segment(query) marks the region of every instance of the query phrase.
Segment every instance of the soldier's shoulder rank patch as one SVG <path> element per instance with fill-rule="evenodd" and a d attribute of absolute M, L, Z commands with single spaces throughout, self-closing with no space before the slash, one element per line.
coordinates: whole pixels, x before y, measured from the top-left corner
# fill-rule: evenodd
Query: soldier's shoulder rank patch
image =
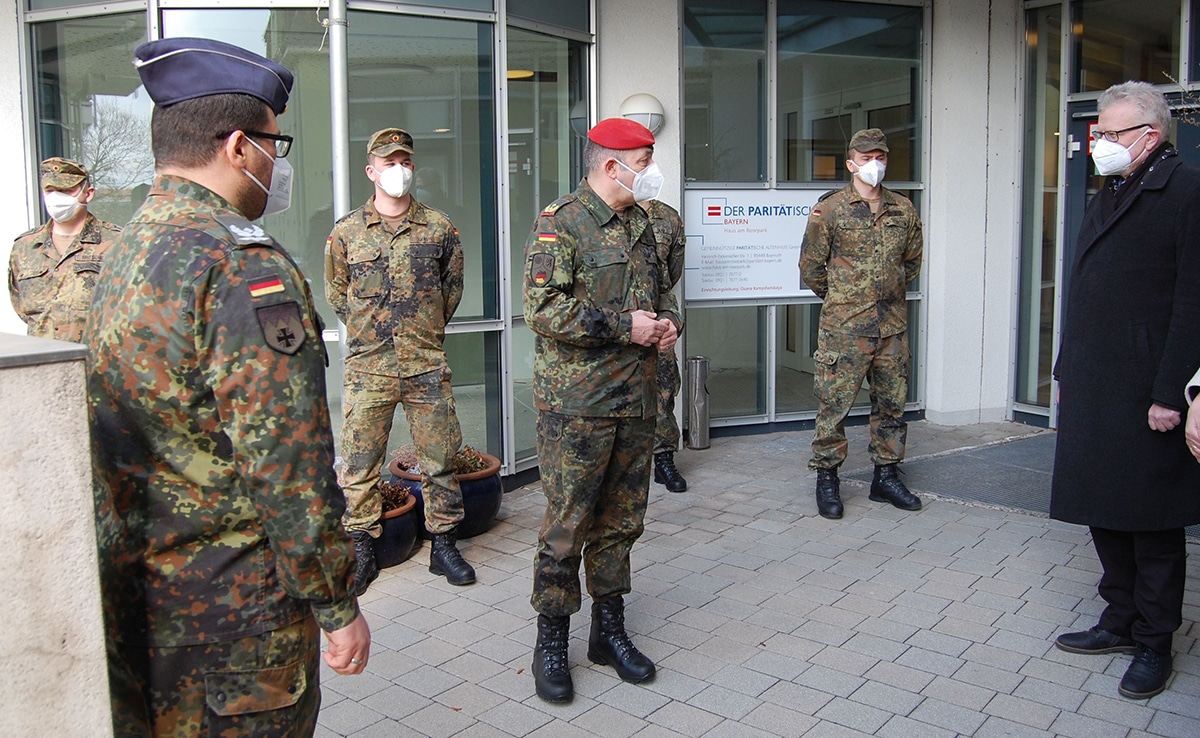
<path fill-rule="evenodd" d="M 243 218 L 235 215 L 215 215 L 215 219 L 225 227 L 233 237 L 237 245 L 263 244 L 268 246 L 273 240 L 262 227 Z"/>
<path fill-rule="evenodd" d="M 256 314 L 266 342 L 273 350 L 289 355 L 295 354 L 305 341 L 305 334 L 298 303 L 293 300 L 272 305 L 256 308 Z"/>
<path fill-rule="evenodd" d="M 253 298 L 260 298 L 272 294 L 285 291 L 285 287 L 282 281 L 278 276 L 272 275 L 264 277 L 251 279 L 248 285 L 250 293 Z"/>
<path fill-rule="evenodd" d="M 575 197 L 567 195 L 551 203 L 544 208 L 540 215 L 543 216 L 552 216 L 562 207 L 570 202 L 574 201 Z"/>
<path fill-rule="evenodd" d="M 553 254 L 539 252 L 530 255 L 530 279 L 534 285 L 541 287 L 548 283 L 553 272 L 555 263 L 555 258 Z"/>

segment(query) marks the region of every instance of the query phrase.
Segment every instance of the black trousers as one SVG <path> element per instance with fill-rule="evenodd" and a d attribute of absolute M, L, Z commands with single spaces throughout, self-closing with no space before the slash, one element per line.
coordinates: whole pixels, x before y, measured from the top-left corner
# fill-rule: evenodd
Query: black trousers
<path fill-rule="evenodd" d="M 1148 532 L 1127 532 L 1091 527 L 1093 542 L 1103 569 L 1098 591 L 1107 604 L 1099 620 L 1099 627 L 1114 634 L 1132 638 L 1136 642 L 1162 654 L 1171 654 L 1173 633 L 1181 626 L 1186 569 L 1186 553 L 1185 532 L 1183 528 Z"/>

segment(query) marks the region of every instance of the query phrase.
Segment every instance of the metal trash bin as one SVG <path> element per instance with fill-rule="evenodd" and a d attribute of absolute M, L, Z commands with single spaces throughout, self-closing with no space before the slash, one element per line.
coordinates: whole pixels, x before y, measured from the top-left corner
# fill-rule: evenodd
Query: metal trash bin
<path fill-rule="evenodd" d="M 687 421 L 687 446 L 692 449 L 705 449 L 710 447 L 709 429 L 710 413 L 707 386 L 710 361 L 708 357 L 700 356 L 688 357 L 687 388 L 688 408 Z"/>

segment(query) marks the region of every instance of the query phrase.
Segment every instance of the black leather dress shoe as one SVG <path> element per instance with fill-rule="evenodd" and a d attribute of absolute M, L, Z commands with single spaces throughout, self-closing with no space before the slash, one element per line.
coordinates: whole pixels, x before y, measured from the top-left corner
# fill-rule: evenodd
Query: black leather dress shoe
<path fill-rule="evenodd" d="M 1055 639 L 1055 644 L 1059 649 L 1073 653 L 1088 654 L 1095 655 L 1113 653 L 1134 653 L 1138 647 L 1132 639 L 1116 635 L 1102 629 L 1097 626 L 1086 631 L 1066 633 L 1059 636 Z"/>
<path fill-rule="evenodd" d="M 1162 692 L 1172 669 L 1172 654 L 1162 654 L 1139 645 L 1133 660 L 1121 680 L 1118 689 L 1122 696 L 1132 699 L 1146 699 Z"/>

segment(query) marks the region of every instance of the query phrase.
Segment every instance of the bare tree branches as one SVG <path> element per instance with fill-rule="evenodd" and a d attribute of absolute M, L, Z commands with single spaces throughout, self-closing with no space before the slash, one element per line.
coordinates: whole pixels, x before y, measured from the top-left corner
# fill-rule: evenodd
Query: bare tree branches
<path fill-rule="evenodd" d="M 154 169 L 148 120 L 101 96 L 95 96 L 93 100 L 93 121 L 83 132 L 79 146 L 81 162 L 88 169 L 93 186 L 115 190 L 123 190 L 152 178 Z"/>

